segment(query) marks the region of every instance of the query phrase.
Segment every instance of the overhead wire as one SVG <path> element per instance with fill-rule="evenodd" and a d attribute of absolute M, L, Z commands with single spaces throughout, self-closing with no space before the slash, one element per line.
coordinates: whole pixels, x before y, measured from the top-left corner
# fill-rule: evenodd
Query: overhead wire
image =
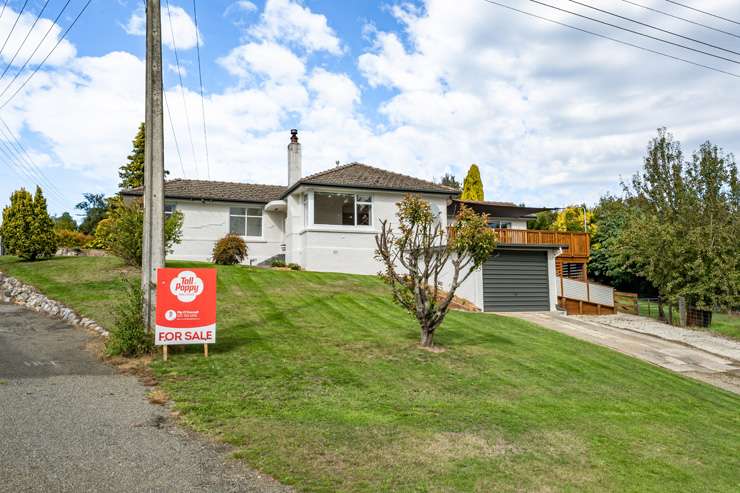
<path fill-rule="evenodd" d="M 666 2 L 700 13 L 722 20 L 738 25 L 740 25 L 740 21 L 733 20 L 713 13 L 696 8 L 673 0 L 665 0 Z"/>
<path fill-rule="evenodd" d="M 727 31 L 702 23 L 690 19 L 675 15 L 669 12 L 657 9 L 629 0 L 621 0 L 624 2 L 631 5 L 642 8 L 649 11 L 661 14 L 665 16 L 679 20 L 717 32 L 740 39 L 740 35 Z"/>
<path fill-rule="evenodd" d="M 0 48 L 0 56 L 5 48 L 14 31 L 16 26 L 22 15 L 29 0 L 25 0 L 23 5 L 16 18 L 3 44 Z"/>
<path fill-rule="evenodd" d="M 586 29 L 569 24 L 537 14 L 523 10 L 492 0 L 482 0 L 485 2 L 494 5 L 535 18 L 564 27 L 588 34 L 620 44 L 658 55 L 681 62 L 710 70 L 740 79 L 740 74 L 735 73 L 680 57 L 646 47 Z"/>
<path fill-rule="evenodd" d="M 200 89 L 201 104 L 205 152 L 207 168 L 207 176 L 210 180 L 210 164 L 208 142 L 204 97 L 204 90 L 201 65 L 200 48 L 200 39 L 198 22 L 196 4 L 196 0 L 193 0 L 193 10 L 196 35 L 196 49 L 198 70 Z"/>
<path fill-rule="evenodd" d="M 15 52 L 3 71 L 0 75 L 0 80 L 2 80 L 5 75 L 10 68 L 31 34 L 39 20 L 49 3 L 49 0 L 46 0 L 36 17 L 23 40 L 19 45 Z"/>

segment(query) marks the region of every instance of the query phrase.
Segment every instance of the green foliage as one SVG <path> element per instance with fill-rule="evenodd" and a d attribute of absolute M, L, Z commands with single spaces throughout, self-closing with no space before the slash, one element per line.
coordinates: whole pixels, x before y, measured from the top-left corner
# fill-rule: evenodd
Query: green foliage
<path fill-rule="evenodd" d="M 737 308 L 740 297 L 740 189 L 734 157 L 707 141 L 693 155 L 690 161 L 684 160 L 679 142 L 663 128 L 650 143 L 642 172 L 635 175 L 626 191 L 633 202 L 628 221 L 619 240 L 619 251 L 626 267 L 651 282 L 668 301 L 675 301 L 678 296 L 684 296 L 690 304 L 702 309 L 723 308 Z"/>
<path fill-rule="evenodd" d="M 65 229 L 58 229 L 55 231 L 59 247 L 72 248 L 81 248 L 85 247 L 94 240 L 93 236 L 84 234 L 82 232 Z"/>
<path fill-rule="evenodd" d="M 96 231 L 96 240 L 104 244 L 106 249 L 123 260 L 130 265 L 140 266 L 142 259 L 142 246 L 144 213 L 141 201 L 134 201 L 130 203 L 126 203 L 120 201 L 112 201 L 111 209 L 107 218 L 110 222 L 99 222 L 100 231 Z M 181 211 L 175 211 L 165 222 L 165 253 L 171 253 L 173 245 L 181 243 L 181 233 L 183 218 Z"/>
<path fill-rule="evenodd" d="M 450 173 L 445 173 L 442 178 L 440 184 L 453 188 L 457 190 L 461 190 L 462 186 L 456 179 L 454 175 Z"/>
<path fill-rule="evenodd" d="M 79 226 L 79 230 L 86 234 L 94 234 L 98 222 L 105 218 L 108 210 L 108 204 L 104 195 L 103 194 L 83 193 L 84 200 L 76 205 L 76 208 L 85 212 L 85 216 L 82 222 Z"/>
<path fill-rule="evenodd" d="M 487 216 L 476 214 L 471 208 L 461 207 L 450 230 L 449 237 L 438 216 L 434 214 L 429 203 L 418 195 L 407 195 L 398 205 L 396 230 L 385 220 L 381 222 L 381 233 L 376 236 L 377 249 L 375 257 L 383 263 L 384 271 L 379 275 L 391 287 L 394 300 L 417 319 L 421 330 L 421 345 L 427 347 L 432 346 L 434 333 L 444 320 L 456 290 L 493 252 L 496 243 L 494 231 L 487 226 Z M 441 279 L 451 272 L 446 294 L 440 289 Z"/>
<path fill-rule="evenodd" d="M 132 143 L 133 147 L 132 152 L 127 157 L 128 162 L 120 167 L 118 175 L 121 180 L 119 184 L 119 188 L 124 189 L 128 189 L 143 186 L 144 178 L 144 164 L 145 142 L 145 127 L 144 122 L 141 122 L 135 137 Z"/>
<path fill-rule="evenodd" d="M 290 263 L 286 265 L 290 270 L 297 271 L 301 271 L 302 269 L 302 267 L 298 264 L 294 263 Z"/>
<path fill-rule="evenodd" d="M 212 255 L 213 261 L 217 264 L 226 265 L 230 265 L 242 263 L 247 257 L 247 246 L 245 242 L 240 236 L 232 234 L 228 234 L 217 242 L 214 247 Z"/>
<path fill-rule="evenodd" d="M 4 246 L 9 254 L 18 256 L 25 260 L 33 261 L 42 258 L 54 256 L 57 248 L 57 238 L 54 231 L 54 223 L 48 213 L 46 201 L 41 188 L 37 187 L 34 197 L 23 188 L 14 192 L 11 196 L 10 205 L 3 209 L 3 222 L 0 228 L 0 236 L 2 236 Z"/>
<path fill-rule="evenodd" d="M 588 226 L 587 231 L 591 233 L 595 233 L 595 228 L 593 224 L 593 213 L 586 210 L 585 205 L 572 205 L 563 209 L 556 214 L 554 221 L 548 229 L 556 231 L 569 232 L 584 232 L 584 212 L 585 214 L 585 224 Z"/>
<path fill-rule="evenodd" d="M 543 211 L 536 214 L 536 219 L 528 221 L 527 225 L 527 229 L 540 230 L 552 230 L 554 224 L 557 217 L 558 211 L 549 210 Z"/>
<path fill-rule="evenodd" d="M 462 200 L 478 201 L 484 201 L 484 194 L 483 185 L 478 166 L 476 164 L 472 164 L 464 180 L 463 191 L 461 197 Z"/>
<path fill-rule="evenodd" d="M 60 216 L 53 218 L 55 229 L 62 230 L 77 231 L 77 223 L 72 217 L 69 212 L 65 212 Z"/>
<path fill-rule="evenodd" d="M 135 281 L 127 281 L 125 293 L 115 307 L 115 322 L 109 333 L 108 339 L 106 343 L 106 354 L 110 356 L 116 356 L 135 357 L 153 352 L 154 346 L 153 335 L 146 331 L 143 315 L 143 296 L 141 288 Z"/>
<path fill-rule="evenodd" d="M 286 262 L 283 260 L 277 259 L 273 259 L 271 262 L 271 266 L 274 268 L 282 268 L 286 267 Z"/>

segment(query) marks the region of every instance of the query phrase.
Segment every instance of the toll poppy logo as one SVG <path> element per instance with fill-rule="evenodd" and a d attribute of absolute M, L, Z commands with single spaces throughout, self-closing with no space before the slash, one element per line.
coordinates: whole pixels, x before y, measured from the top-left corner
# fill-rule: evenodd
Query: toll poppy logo
<path fill-rule="evenodd" d="M 198 277 L 193 271 L 181 271 L 178 276 L 173 279 L 170 284 L 170 291 L 180 302 L 189 303 L 193 301 L 203 292 L 204 286 L 203 280 Z"/>

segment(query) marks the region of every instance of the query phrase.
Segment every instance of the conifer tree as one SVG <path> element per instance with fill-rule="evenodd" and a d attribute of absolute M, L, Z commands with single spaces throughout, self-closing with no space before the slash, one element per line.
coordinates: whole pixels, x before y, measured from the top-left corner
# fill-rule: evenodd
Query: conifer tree
<path fill-rule="evenodd" d="M 133 148 L 131 154 L 127 156 L 128 162 L 121 166 L 118 174 L 121 181 L 118 186 L 122 189 L 128 189 L 143 186 L 144 178 L 144 163 L 145 141 L 145 124 L 142 122 L 139 127 L 138 131 L 133 141 Z"/>
<path fill-rule="evenodd" d="M 46 202 L 41 189 L 37 187 L 35 198 L 23 188 L 14 192 L 11 196 L 10 205 L 3 209 L 3 223 L 0 229 L 0 235 L 7 250 L 11 255 L 16 255 L 25 260 L 33 260 L 54 255 L 57 245 L 57 238 L 54 231 L 54 223 L 48 213 Z"/>
<path fill-rule="evenodd" d="M 479 169 L 476 164 L 472 164 L 464 180 L 463 191 L 461 197 L 462 200 L 483 201 L 484 197 L 483 184 L 481 178 Z"/>

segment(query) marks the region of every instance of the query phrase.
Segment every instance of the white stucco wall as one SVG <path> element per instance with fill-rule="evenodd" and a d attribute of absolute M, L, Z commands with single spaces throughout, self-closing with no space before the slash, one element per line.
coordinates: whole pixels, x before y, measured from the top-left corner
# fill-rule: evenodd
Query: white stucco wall
<path fill-rule="evenodd" d="M 168 255 L 169 259 L 184 260 L 210 261 L 214 244 L 229 232 L 229 207 L 257 207 L 264 208 L 263 204 L 232 203 L 173 200 L 167 199 L 166 204 L 175 204 L 176 210 L 183 212 L 182 242 L 174 246 L 172 254 Z M 248 258 L 246 262 L 256 264 L 273 256 L 282 253 L 282 247 L 284 239 L 283 226 L 284 213 L 263 211 L 262 222 L 262 238 L 245 238 L 248 249 Z"/>
<path fill-rule="evenodd" d="M 289 196 L 288 209 L 289 224 L 287 227 L 288 261 L 298 263 L 307 270 L 327 272 L 341 272 L 359 274 L 377 274 L 381 269 L 381 264 L 374 259 L 375 246 L 375 235 L 379 233 L 381 220 L 396 221 L 397 203 L 403 198 L 404 192 L 369 192 L 365 190 L 313 187 L 301 187 Z M 370 226 L 341 226 L 313 224 L 313 194 L 317 191 L 326 191 L 338 193 L 372 193 L 372 221 Z M 439 195 L 423 195 L 424 199 L 428 200 L 439 214 L 444 227 L 446 227 L 446 217 L 447 197 Z M 308 212 L 304 214 L 302 193 L 308 194 Z M 298 241 L 293 240 L 298 236 Z"/>

